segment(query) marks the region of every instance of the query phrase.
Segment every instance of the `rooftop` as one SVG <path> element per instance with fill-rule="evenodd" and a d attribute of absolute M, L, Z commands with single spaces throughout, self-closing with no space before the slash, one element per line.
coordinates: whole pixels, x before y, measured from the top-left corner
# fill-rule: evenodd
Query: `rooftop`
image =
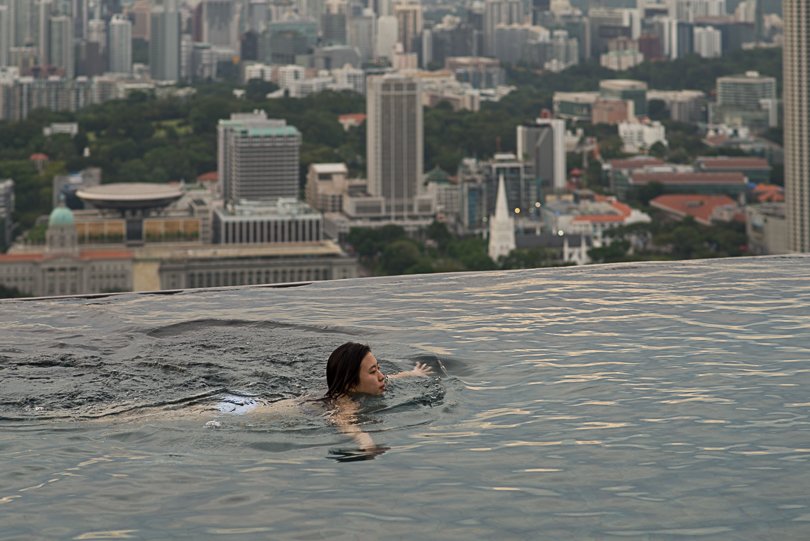
<path fill-rule="evenodd" d="M 701 157 L 697 159 L 698 167 L 704 170 L 715 169 L 755 169 L 770 170 L 771 168 L 767 160 L 763 158 L 751 157 Z"/>
<path fill-rule="evenodd" d="M 657 182 L 664 184 L 746 184 L 746 178 L 744 174 L 739 172 L 726 172 L 718 173 L 696 172 L 659 172 L 655 173 L 634 173 L 631 178 L 631 183 L 636 185 Z"/>
<path fill-rule="evenodd" d="M 84 188 L 77 191 L 76 195 L 81 199 L 101 208 L 121 209 L 128 208 L 153 208 L 166 206 L 183 196 L 183 192 L 177 187 L 164 184 L 142 183 L 114 183 Z"/>
<path fill-rule="evenodd" d="M 676 195 L 662 195 L 657 197 L 650 201 L 650 205 L 660 209 L 682 217 L 691 216 L 699 223 L 706 225 L 710 225 L 715 211 L 720 207 L 736 207 L 737 205 L 733 199 L 724 195 L 702 195 L 690 194 Z"/>

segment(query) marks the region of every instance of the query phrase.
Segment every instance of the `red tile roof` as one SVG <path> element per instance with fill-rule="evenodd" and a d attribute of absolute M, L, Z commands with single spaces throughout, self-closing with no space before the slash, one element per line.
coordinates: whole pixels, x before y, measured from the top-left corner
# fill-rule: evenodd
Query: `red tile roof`
<path fill-rule="evenodd" d="M 759 202 L 780 202 L 785 201 L 784 191 L 782 187 L 777 185 L 762 183 L 764 184 L 759 184 L 754 188 L 753 193 Z"/>
<path fill-rule="evenodd" d="M 210 172 L 204 173 L 198 176 L 197 180 L 201 182 L 215 182 L 219 180 L 218 171 L 212 171 Z"/>
<path fill-rule="evenodd" d="M 30 253 L 8 254 L 0 254 L 0 263 L 30 262 L 40 261 L 44 259 L 44 254 L 40 252 L 35 253 Z"/>
<path fill-rule="evenodd" d="M 49 160 L 49 158 L 46 154 L 42 153 L 33 153 L 29 158 L 30 161 L 45 161 Z"/>
<path fill-rule="evenodd" d="M 571 221 L 578 222 L 605 223 L 622 222 L 625 220 L 625 216 L 613 214 L 600 214 L 596 215 L 583 215 L 577 216 Z"/>
<path fill-rule="evenodd" d="M 719 169 L 733 170 L 748 169 L 757 169 L 770 170 L 770 165 L 766 159 L 754 157 L 702 157 L 697 160 L 699 168 L 704 170 Z"/>
<path fill-rule="evenodd" d="M 662 184 L 745 184 L 746 178 L 742 172 L 733 172 L 671 172 L 649 173 L 637 173 L 632 175 L 630 181 L 633 185 L 646 184 L 653 182 L 658 182 Z"/>
<path fill-rule="evenodd" d="M 671 194 L 658 196 L 650 201 L 650 205 L 680 217 L 691 216 L 699 223 L 706 225 L 710 225 L 712 216 L 714 212 L 718 207 L 731 205 L 736 206 L 736 202 L 730 197 L 723 195 L 677 195 Z"/>
<path fill-rule="evenodd" d="M 347 114 L 339 115 L 338 120 L 342 122 L 342 121 L 353 120 L 357 122 L 363 122 L 366 118 L 366 114 L 360 113 L 351 113 Z"/>

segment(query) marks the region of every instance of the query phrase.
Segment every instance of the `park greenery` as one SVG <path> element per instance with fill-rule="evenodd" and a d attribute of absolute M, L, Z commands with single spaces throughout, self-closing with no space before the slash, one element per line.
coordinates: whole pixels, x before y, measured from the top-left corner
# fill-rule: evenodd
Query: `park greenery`
<path fill-rule="evenodd" d="M 458 237 L 450 232 L 444 223 L 436 221 L 415 235 L 408 235 L 402 227 L 390 225 L 377 229 L 353 228 L 346 239 L 349 248 L 369 273 L 375 275 L 394 275 L 445 272 L 521 269 L 563 265 L 556 251 L 539 248 L 531 249 L 515 249 L 507 256 L 494 261 L 488 255 L 487 240 L 477 236 Z"/>

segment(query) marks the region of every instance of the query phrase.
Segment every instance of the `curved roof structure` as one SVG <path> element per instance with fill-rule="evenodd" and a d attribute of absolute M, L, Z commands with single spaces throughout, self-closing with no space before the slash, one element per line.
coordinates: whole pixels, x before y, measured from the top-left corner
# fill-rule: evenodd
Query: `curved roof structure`
<path fill-rule="evenodd" d="M 52 210 L 49 217 L 49 226 L 70 226 L 74 225 L 74 217 L 72 211 L 65 207 L 57 207 Z"/>
<path fill-rule="evenodd" d="M 76 194 L 80 199 L 93 205 L 97 208 L 119 210 L 145 210 L 165 207 L 182 197 L 183 193 L 179 188 L 161 184 L 139 183 L 114 183 L 79 189 Z"/>

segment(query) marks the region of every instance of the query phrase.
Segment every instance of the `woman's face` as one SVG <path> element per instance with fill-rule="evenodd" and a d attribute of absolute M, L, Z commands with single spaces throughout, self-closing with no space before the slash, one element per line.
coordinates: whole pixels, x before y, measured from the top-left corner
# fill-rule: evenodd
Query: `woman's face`
<path fill-rule="evenodd" d="M 385 389 L 384 375 L 381 371 L 377 360 L 371 352 L 365 355 L 360 365 L 358 383 L 350 390 L 353 392 L 374 395 L 382 395 Z"/>

